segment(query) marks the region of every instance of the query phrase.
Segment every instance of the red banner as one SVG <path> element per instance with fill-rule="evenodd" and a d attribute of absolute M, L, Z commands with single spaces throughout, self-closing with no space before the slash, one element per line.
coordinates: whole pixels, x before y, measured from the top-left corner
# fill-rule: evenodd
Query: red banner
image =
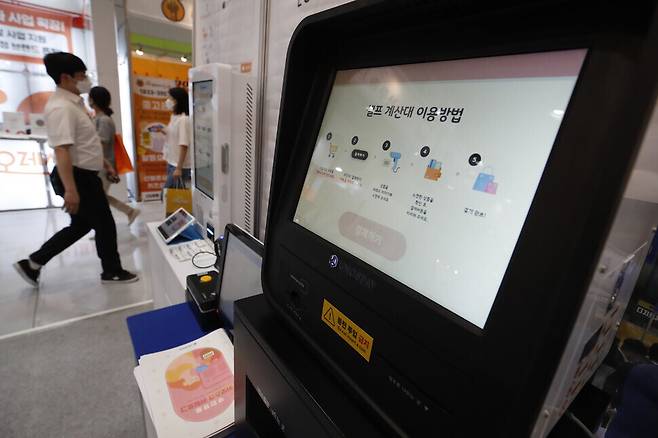
<path fill-rule="evenodd" d="M 42 63 L 43 56 L 49 53 L 62 51 L 71 52 L 72 48 L 71 30 L 72 26 L 72 16 L 44 10 L 0 2 L 0 59 L 23 62 L 36 63 Z"/>

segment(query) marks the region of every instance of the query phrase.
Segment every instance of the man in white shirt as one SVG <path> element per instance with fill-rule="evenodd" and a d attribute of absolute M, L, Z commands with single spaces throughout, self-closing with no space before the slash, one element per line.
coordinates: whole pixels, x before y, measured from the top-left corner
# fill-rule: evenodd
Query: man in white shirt
<path fill-rule="evenodd" d="M 122 268 L 117 248 L 116 227 L 98 172 L 105 167 L 110 175 L 116 174 L 109 163 L 103 159 L 103 150 L 93 122 L 86 110 L 80 95 L 89 92 L 91 84 L 86 74 L 86 67 L 81 59 L 70 53 L 59 52 L 46 55 L 43 60 L 48 74 L 55 81 L 57 88 L 46 104 L 45 113 L 48 141 L 55 152 L 56 170 L 51 178 L 56 193 L 64 198 L 64 210 L 71 215 L 71 224 L 54 235 L 27 259 L 19 260 L 14 266 L 20 275 L 33 286 L 38 287 L 40 270 L 48 261 L 81 238 L 91 230 L 95 230 L 95 239 L 97 251 L 103 270 L 101 277 L 102 283 L 125 283 L 137 281 L 138 277 Z"/>

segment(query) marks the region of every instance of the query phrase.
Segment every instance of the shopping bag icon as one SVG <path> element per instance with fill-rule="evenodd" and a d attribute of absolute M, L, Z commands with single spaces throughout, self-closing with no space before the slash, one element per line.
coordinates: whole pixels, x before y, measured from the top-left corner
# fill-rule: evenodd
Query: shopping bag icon
<path fill-rule="evenodd" d="M 473 186 L 473 190 L 491 194 L 496 194 L 498 183 L 494 181 L 495 177 L 492 170 L 485 169 L 485 171 L 481 172 L 477 177 Z"/>
<path fill-rule="evenodd" d="M 439 162 L 433 159 L 432 158 L 426 168 L 424 178 L 431 180 L 436 181 L 441 177 L 442 163 Z"/>

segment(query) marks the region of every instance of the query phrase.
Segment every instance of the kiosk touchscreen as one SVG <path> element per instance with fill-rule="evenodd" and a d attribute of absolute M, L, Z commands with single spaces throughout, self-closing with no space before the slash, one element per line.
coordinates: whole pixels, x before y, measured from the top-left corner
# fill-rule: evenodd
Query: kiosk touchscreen
<path fill-rule="evenodd" d="M 228 150 L 230 142 L 231 108 L 231 67 L 223 64 L 209 64 L 189 69 L 189 75 L 192 101 L 191 110 L 191 118 L 193 137 L 193 173 L 193 212 L 204 236 L 213 241 L 217 238 L 216 231 L 221 231 L 230 220 L 230 180 L 228 160 Z"/>
<path fill-rule="evenodd" d="M 556 2 L 529 2 L 522 8 L 465 6 L 457 12 L 446 1 L 405 8 L 401 2 L 376 2 L 358 7 L 349 4 L 302 21 L 290 44 L 282 99 L 268 217 L 262 289 L 272 305 L 341 380 L 396 436 L 485 436 L 508 437 L 547 436 L 553 423 L 534 428 L 598 262 L 655 95 L 657 66 L 651 53 L 655 6 L 646 4 L 646 11 L 620 14 L 606 7 L 573 6 L 565 22 Z M 614 288 L 597 288 L 598 297 L 615 295 Z M 447 43 L 445 35 L 460 34 L 459 44 Z M 482 32 L 495 22 L 496 38 Z"/>
<path fill-rule="evenodd" d="M 479 329 L 484 327 L 518 239 L 586 55 L 585 49 L 337 71 L 293 221 L 398 281 L 431 302 L 440 305 Z"/>

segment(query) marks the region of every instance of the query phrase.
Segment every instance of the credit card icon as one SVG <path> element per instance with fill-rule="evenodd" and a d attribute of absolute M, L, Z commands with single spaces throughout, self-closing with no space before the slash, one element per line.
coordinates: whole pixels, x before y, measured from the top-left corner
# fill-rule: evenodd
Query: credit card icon
<path fill-rule="evenodd" d="M 354 149 L 351 154 L 352 158 L 360 160 L 366 160 L 368 157 L 368 152 L 363 150 L 355 149 Z"/>

